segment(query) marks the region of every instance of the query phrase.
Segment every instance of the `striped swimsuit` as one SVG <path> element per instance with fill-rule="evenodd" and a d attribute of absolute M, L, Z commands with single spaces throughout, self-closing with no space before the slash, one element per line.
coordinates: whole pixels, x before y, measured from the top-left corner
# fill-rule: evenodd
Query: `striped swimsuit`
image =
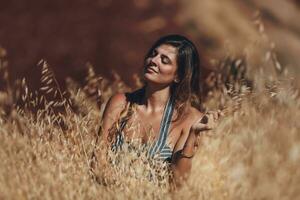
<path fill-rule="evenodd" d="M 152 144 L 147 154 L 149 158 L 157 157 L 167 162 L 171 162 L 172 155 L 172 151 L 170 147 L 167 144 L 167 139 L 171 123 L 172 116 L 174 108 L 174 100 L 171 96 L 168 101 L 165 107 L 163 115 L 160 126 L 159 135 L 158 140 Z M 124 142 L 124 137 L 122 133 L 122 131 L 119 131 L 116 136 L 116 140 L 115 141 L 112 145 L 112 150 L 115 151 L 121 148 Z M 120 124 L 120 130 L 123 130 L 126 124 L 126 122 L 124 122 Z"/>

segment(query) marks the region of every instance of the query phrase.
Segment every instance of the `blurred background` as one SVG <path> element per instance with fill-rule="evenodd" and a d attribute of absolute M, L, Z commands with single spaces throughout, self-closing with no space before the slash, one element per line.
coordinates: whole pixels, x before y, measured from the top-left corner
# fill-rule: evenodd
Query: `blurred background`
<path fill-rule="evenodd" d="M 258 67 L 263 67 L 262 62 L 271 56 L 270 51 L 276 52 L 276 61 L 283 67 L 296 77 L 300 72 L 300 1 L 296 0 L 189 0 L 129 0 L 125 1 L 109 0 L 28 0 L 24 1 L 14 0 L 5 1 L 0 0 L 0 56 L 8 60 L 9 72 L 12 79 L 26 77 L 29 84 L 34 85 L 40 80 L 40 70 L 37 70 L 37 63 L 42 59 L 46 60 L 53 69 L 57 78 L 61 80 L 68 76 L 80 82 L 84 79 L 87 64 L 91 64 L 95 68 L 96 72 L 109 79 L 114 79 L 113 72 L 117 73 L 126 84 L 134 87 L 134 74 L 138 74 L 141 70 L 144 55 L 153 42 L 164 34 L 175 33 L 184 34 L 195 42 L 204 60 L 209 61 L 205 65 L 205 73 L 217 69 L 217 61 L 229 56 L 234 57 L 247 57 L 249 70 L 255 73 Z"/>

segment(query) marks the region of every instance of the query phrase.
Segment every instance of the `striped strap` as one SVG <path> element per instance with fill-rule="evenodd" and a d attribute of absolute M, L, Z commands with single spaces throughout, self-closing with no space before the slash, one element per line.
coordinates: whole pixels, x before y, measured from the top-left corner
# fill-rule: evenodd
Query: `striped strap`
<path fill-rule="evenodd" d="M 111 148 L 114 152 L 115 151 L 122 148 L 122 146 L 124 142 L 124 140 L 123 131 L 126 125 L 128 120 L 128 116 L 131 116 L 133 111 L 133 104 L 131 103 L 129 103 L 129 109 L 127 113 L 126 119 L 122 120 L 120 123 L 120 128 L 116 134 L 116 139 L 115 143 L 113 143 Z"/>
<path fill-rule="evenodd" d="M 173 112 L 173 107 L 174 98 L 171 96 L 168 101 L 165 107 L 163 115 L 161 122 L 159 134 L 159 138 L 158 139 L 150 149 L 148 156 L 153 157 L 158 153 L 160 153 L 164 147 L 166 143 L 170 126 Z"/>

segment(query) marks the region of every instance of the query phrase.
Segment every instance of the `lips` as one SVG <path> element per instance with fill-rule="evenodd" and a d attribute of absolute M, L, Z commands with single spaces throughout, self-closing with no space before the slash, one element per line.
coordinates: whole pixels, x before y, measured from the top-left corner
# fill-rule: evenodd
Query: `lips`
<path fill-rule="evenodd" d="M 155 70 L 153 66 L 148 66 L 146 69 L 147 72 L 151 72 L 158 73 L 156 69 Z"/>

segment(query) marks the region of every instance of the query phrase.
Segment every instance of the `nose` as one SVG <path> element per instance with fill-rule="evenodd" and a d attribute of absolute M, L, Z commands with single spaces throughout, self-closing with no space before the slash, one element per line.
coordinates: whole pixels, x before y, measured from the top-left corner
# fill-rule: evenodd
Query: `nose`
<path fill-rule="evenodd" d="M 157 66 L 157 65 L 154 61 L 153 63 L 153 59 L 150 59 L 148 65 L 149 66 Z"/>
<path fill-rule="evenodd" d="M 159 55 L 157 55 L 155 56 L 150 58 L 150 63 L 149 64 L 157 66 L 159 57 Z"/>

